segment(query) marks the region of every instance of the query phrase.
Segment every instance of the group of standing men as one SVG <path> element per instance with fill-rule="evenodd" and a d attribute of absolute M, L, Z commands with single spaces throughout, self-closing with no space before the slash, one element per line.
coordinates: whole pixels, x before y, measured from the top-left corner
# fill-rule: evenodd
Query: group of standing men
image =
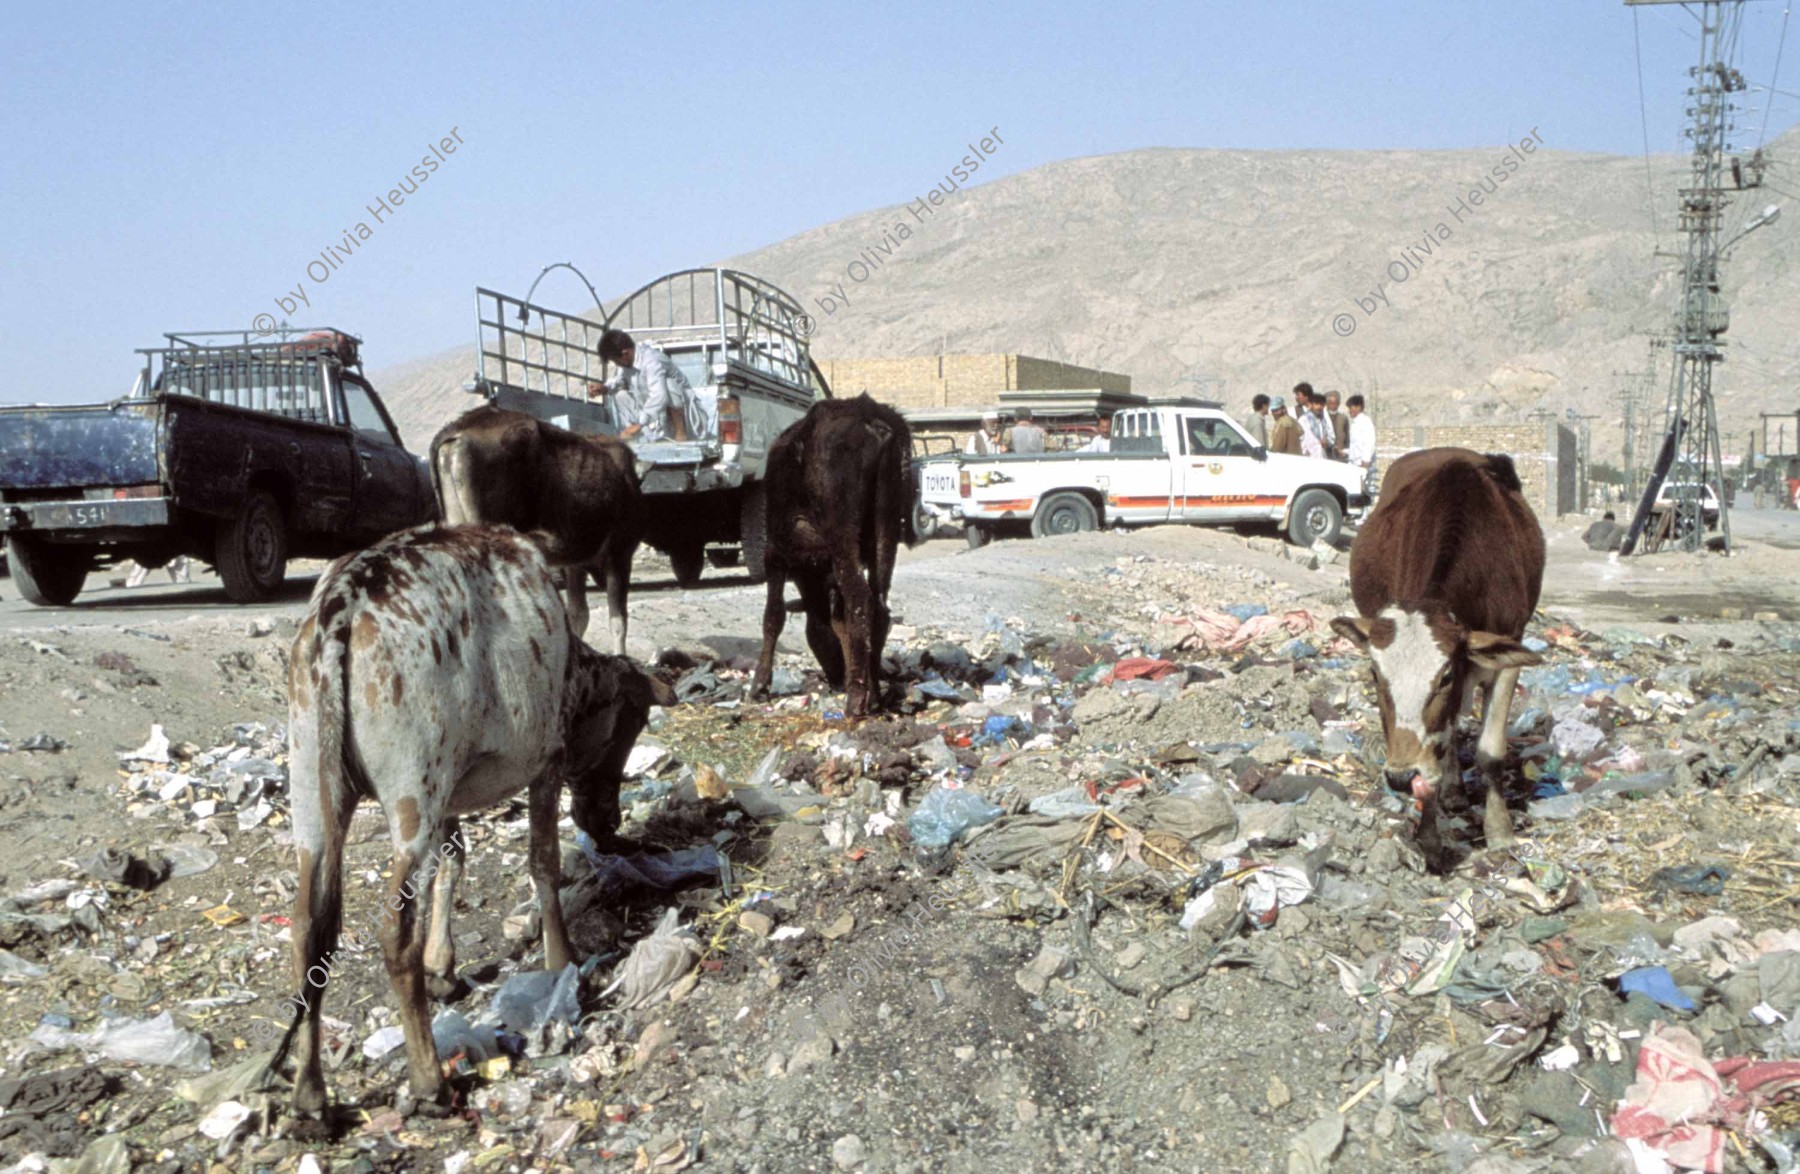
<path fill-rule="evenodd" d="M 1372 472 L 1375 463 L 1376 433 L 1372 419 L 1367 415 L 1364 396 L 1352 395 L 1340 410 L 1339 392 L 1317 393 L 1308 382 L 1301 382 L 1294 387 L 1295 411 L 1290 415 L 1285 397 L 1259 394 L 1252 399 L 1252 414 L 1244 423 L 1251 436 L 1261 442 L 1269 451 L 1346 462 Z"/>

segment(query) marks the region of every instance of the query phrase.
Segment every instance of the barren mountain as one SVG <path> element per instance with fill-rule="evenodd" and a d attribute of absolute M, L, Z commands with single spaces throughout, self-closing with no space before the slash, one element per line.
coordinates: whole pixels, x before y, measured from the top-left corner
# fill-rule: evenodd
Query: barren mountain
<path fill-rule="evenodd" d="M 915 213 L 905 203 L 853 216 L 724 262 L 768 277 L 791 291 L 815 318 L 814 347 L 822 358 L 1010 350 L 1129 373 L 1138 392 L 1206 394 L 1238 407 L 1257 391 L 1284 392 L 1299 379 L 1368 395 L 1382 424 L 1514 419 L 1538 409 L 1591 413 L 1596 457 L 1620 451 L 1623 381 L 1612 374 L 1649 365 L 1648 333 L 1668 327 L 1679 285 L 1676 261 L 1653 253 L 1681 248 L 1673 211 L 1686 157 L 1653 157 L 1654 205 L 1648 197 L 1643 158 L 1557 152 L 1551 132 L 1539 146 L 1450 151 L 1244 151 L 1160 149 L 1069 160 L 958 192 L 938 208 Z M 1725 291 L 1734 315 L 1717 387 L 1728 446 L 1740 450 L 1759 412 L 1800 408 L 1800 352 L 1790 330 L 1800 315 L 1800 211 L 1746 237 L 1726 267 Z M 377 373 L 409 443 L 418 448 L 470 398 L 458 390 L 475 366 L 468 347 Z M 1770 187 L 1740 194 L 1725 217 L 1729 233 L 1800 185 L 1792 158 L 1800 130 L 1771 143 Z M 1671 360 L 1663 348 L 1646 401 L 1660 416 Z M 670 270 L 705 261 L 671 256 Z"/>

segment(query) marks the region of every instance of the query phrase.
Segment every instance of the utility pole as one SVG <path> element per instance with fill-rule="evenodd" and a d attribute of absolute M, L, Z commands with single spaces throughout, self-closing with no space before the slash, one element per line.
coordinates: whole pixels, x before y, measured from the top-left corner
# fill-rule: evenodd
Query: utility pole
<path fill-rule="evenodd" d="M 1683 549 L 1701 550 L 1704 536 L 1704 486 L 1711 485 L 1719 503 L 1719 523 L 1726 552 L 1732 541 L 1721 468 L 1720 440 L 1712 385 L 1713 366 L 1723 358 L 1720 336 L 1729 328 L 1729 311 L 1720 293 L 1719 256 L 1746 233 L 1773 220 L 1780 211 L 1772 206 L 1735 237 L 1721 241 L 1723 213 L 1730 201 L 1727 192 L 1760 187 L 1764 164 L 1760 149 L 1747 160 L 1726 159 L 1734 93 L 1746 89 L 1744 79 L 1727 58 L 1737 45 L 1744 0 L 1624 0 L 1627 5 L 1682 3 L 1699 20 L 1699 62 L 1690 72 L 1691 124 L 1685 132 L 1692 143 L 1689 181 L 1679 192 L 1679 227 L 1686 239 L 1682 260 L 1682 292 L 1672 339 L 1674 357 L 1667 411 L 1667 431 L 1620 553 L 1633 553 L 1665 480 L 1674 472 L 1674 538 Z"/>
<path fill-rule="evenodd" d="M 1634 494 L 1638 488 L 1637 469 L 1638 436 L 1643 408 L 1647 405 L 1646 395 L 1653 381 L 1653 370 L 1638 371 L 1614 369 L 1613 377 L 1624 381 L 1621 394 L 1624 412 L 1623 460 L 1626 494 Z"/>

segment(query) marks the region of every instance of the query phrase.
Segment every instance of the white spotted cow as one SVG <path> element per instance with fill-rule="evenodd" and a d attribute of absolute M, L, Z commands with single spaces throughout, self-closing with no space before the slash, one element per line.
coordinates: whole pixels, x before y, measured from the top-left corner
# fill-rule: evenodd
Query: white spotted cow
<path fill-rule="evenodd" d="M 461 852 L 450 851 L 431 877 L 429 935 L 420 908 L 425 886 L 412 883 L 434 849 L 457 844 L 458 818 L 529 789 L 530 868 L 542 914 L 546 967 L 560 970 L 572 957 L 558 899 L 560 857 L 556 834 L 561 787 L 570 784 L 574 822 L 600 841 L 610 840 L 618 821 L 617 793 L 624 761 L 644 725 L 657 687 L 629 661 L 596 653 L 574 636 L 546 558 L 534 544 L 508 528 L 430 526 L 403 531 L 332 564 L 320 579 L 292 648 L 289 675 L 290 788 L 299 882 L 292 928 L 296 1014 L 269 1067 L 277 1068 L 298 1038 L 292 1106 L 298 1117 L 319 1117 L 326 1106 L 318 1033 L 324 984 L 307 978 L 327 972 L 341 925 L 345 833 L 360 798 L 375 798 L 387 817 L 395 855 L 378 929 L 406 1040 L 411 1093 L 421 1107 L 435 1106 L 444 1090 L 428 1012 L 426 970 L 438 995 L 455 982 L 449 921 Z"/>
<path fill-rule="evenodd" d="M 1511 844 L 1512 828 L 1502 787 L 1508 717 L 1520 669 L 1542 659 L 1519 643 L 1540 596 L 1546 547 L 1537 519 L 1526 502 L 1511 457 L 1441 447 L 1410 453 L 1393 463 L 1381 485 L 1377 507 L 1361 530 L 1351 550 L 1350 587 L 1360 616 L 1335 618 L 1331 626 L 1370 655 L 1386 743 L 1386 776 L 1389 787 L 1412 794 L 1420 806 L 1419 844 L 1435 868 L 1447 864 L 1437 820 L 1440 791 L 1462 781 L 1454 739 L 1457 721 L 1476 685 L 1484 692 L 1484 717 L 1475 757 L 1487 786 L 1483 833 L 1490 848 Z"/>

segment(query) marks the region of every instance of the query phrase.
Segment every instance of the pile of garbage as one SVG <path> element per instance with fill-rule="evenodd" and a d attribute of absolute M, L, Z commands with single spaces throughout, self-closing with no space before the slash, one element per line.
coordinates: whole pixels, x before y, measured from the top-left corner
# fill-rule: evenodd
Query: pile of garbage
<path fill-rule="evenodd" d="M 286 728 L 248 721 L 232 726 L 224 741 L 206 750 L 191 742 L 172 743 L 160 724 L 152 725 L 147 741 L 137 748 L 119 753 L 128 813 L 139 820 L 154 814 L 173 813 L 203 831 L 212 830 L 214 821 L 231 819 L 239 831 L 261 826 L 281 826 L 287 822 Z"/>

